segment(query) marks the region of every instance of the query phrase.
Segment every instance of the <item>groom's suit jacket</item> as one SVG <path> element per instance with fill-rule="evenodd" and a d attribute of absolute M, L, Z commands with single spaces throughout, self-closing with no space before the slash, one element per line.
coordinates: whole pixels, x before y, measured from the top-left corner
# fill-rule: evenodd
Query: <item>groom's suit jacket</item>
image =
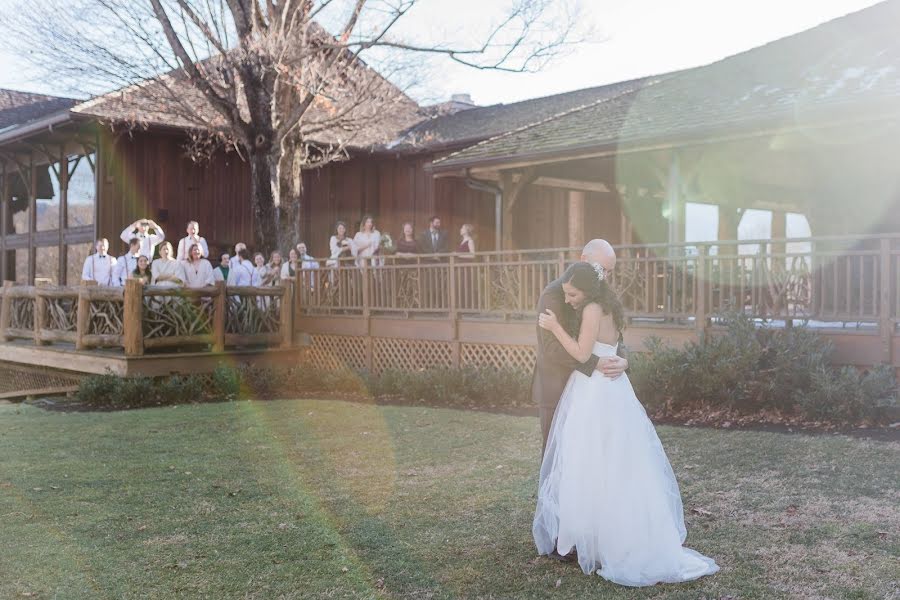
<path fill-rule="evenodd" d="M 537 326 L 537 346 L 535 367 L 533 372 L 532 389 L 533 402 L 538 406 L 543 437 L 543 443 L 545 447 L 556 408 L 569 377 L 573 371 L 577 370 L 588 376 L 592 375 L 600 358 L 593 354 L 585 363 L 579 363 L 571 357 L 555 337 L 553 333 Z M 562 285 L 564 277 L 550 283 L 542 292 L 539 299 L 537 309 L 538 315 L 549 309 L 556 315 L 561 323 L 572 336 L 578 335 L 574 330 L 576 318 L 575 312 L 565 301 Z"/>

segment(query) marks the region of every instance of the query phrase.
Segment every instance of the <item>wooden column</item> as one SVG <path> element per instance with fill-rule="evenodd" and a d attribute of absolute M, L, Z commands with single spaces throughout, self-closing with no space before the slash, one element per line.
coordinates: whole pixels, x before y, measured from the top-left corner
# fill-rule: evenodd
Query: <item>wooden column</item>
<path fill-rule="evenodd" d="M 142 356 L 144 352 L 142 324 L 143 294 L 143 285 L 140 279 L 131 278 L 125 281 L 123 314 L 124 342 L 124 352 L 127 357 L 133 357 Z"/>
<path fill-rule="evenodd" d="M 213 300 L 213 352 L 224 352 L 225 346 L 226 316 L 227 306 L 226 286 L 224 281 L 215 281 L 216 291 Z"/>
<path fill-rule="evenodd" d="M 568 193 L 568 246 L 573 248 L 573 259 L 577 259 L 581 254 L 581 250 L 585 244 L 586 192 L 571 190 Z"/>
<path fill-rule="evenodd" d="M 28 201 L 29 207 L 28 230 L 28 258 L 29 256 L 28 268 L 27 283 L 33 286 L 36 273 L 36 250 L 35 241 L 37 214 L 36 203 L 36 195 L 37 191 L 36 186 L 37 179 L 33 156 L 31 156 L 29 160 L 30 167 L 29 172 L 30 184 L 28 185 L 29 189 L 29 196 Z"/>
<path fill-rule="evenodd" d="M 773 210 L 771 213 L 771 239 L 776 240 L 781 240 L 787 238 L 786 227 L 786 215 L 785 211 Z M 786 245 L 784 242 L 772 243 L 771 254 L 784 254 L 786 251 Z M 785 258 L 776 258 L 772 260 L 772 268 L 780 269 L 784 269 L 786 264 Z"/>
<path fill-rule="evenodd" d="M 0 179 L 0 280 L 13 280 L 14 276 L 9 271 L 10 260 L 7 254 L 6 242 L 6 238 L 9 232 L 9 192 L 10 188 L 9 181 L 10 173 L 6 166 L 6 162 L 0 162 L 0 174 L 2 174 L 2 179 Z"/>
<path fill-rule="evenodd" d="M 680 159 L 677 151 L 673 151 L 670 158 L 666 187 L 666 206 L 668 214 L 668 231 L 667 240 L 669 244 L 677 244 L 684 240 L 684 200 L 681 196 L 681 172 Z M 670 247 L 670 253 L 674 254 L 678 253 L 676 249 Z"/>
<path fill-rule="evenodd" d="M 64 147 L 60 146 L 60 156 L 58 168 L 58 176 L 60 188 L 59 219 L 58 225 L 59 229 L 58 272 L 59 271 L 57 280 L 61 286 L 67 285 L 67 247 L 65 243 L 65 231 L 68 225 L 67 219 L 68 203 L 68 162 Z"/>

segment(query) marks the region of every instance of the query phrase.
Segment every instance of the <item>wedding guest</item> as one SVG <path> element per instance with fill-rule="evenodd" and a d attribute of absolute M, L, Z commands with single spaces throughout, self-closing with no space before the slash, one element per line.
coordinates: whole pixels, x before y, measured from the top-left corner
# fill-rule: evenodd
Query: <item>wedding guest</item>
<path fill-rule="evenodd" d="M 229 275 L 231 262 L 229 254 L 223 253 L 220 258 L 220 263 L 213 271 L 213 276 L 216 281 L 227 281 Z"/>
<path fill-rule="evenodd" d="M 294 271 L 293 277 L 302 269 L 304 271 L 302 274 L 307 287 L 311 290 L 315 288 L 316 274 L 310 271 L 319 269 L 319 262 L 313 257 L 308 254 L 306 243 L 300 242 L 297 246 L 296 250 L 292 249 L 289 256 L 296 256 L 297 260 L 296 266 L 293 267 Z M 285 270 L 282 268 L 282 278 L 285 278 Z"/>
<path fill-rule="evenodd" d="M 116 260 L 108 254 L 109 242 L 107 238 L 101 238 L 96 241 L 95 246 L 95 252 L 88 256 L 85 260 L 82 271 L 81 279 L 85 281 L 93 281 L 102 286 L 117 286 L 119 283 L 119 278 Z"/>
<path fill-rule="evenodd" d="M 357 266 L 361 267 L 367 264 L 378 266 L 380 263 L 378 256 L 381 244 L 381 234 L 375 227 L 373 217 L 367 215 L 363 217 L 360 225 L 360 229 L 354 237 L 354 242 L 356 246 Z"/>
<path fill-rule="evenodd" d="M 151 263 L 152 284 L 164 287 L 183 287 L 185 277 L 182 261 L 177 260 L 173 257 L 172 245 L 168 242 L 163 242 L 159 247 L 159 251 L 160 257 Z"/>
<path fill-rule="evenodd" d="M 270 285 L 278 285 L 281 276 L 282 268 L 284 265 L 283 257 L 280 251 L 275 250 L 270 253 L 269 261 L 267 265 L 268 271 L 268 276 L 270 280 Z"/>
<path fill-rule="evenodd" d="M 231 257 L 229 265 L 232 269 L 238 263 L 240 250 L 246 250 L 247 247 L 245 243 L 240 242 L 235 245 L 234 250 L 234 255 Z"/>
<path fill-rule="evenodd" d="M 165 240 L 165 234 L 162 228 L 152 220 L 148 219 L 141 219 L 134 222 L 123 230 L 120 237 L 125 243 L 130 243 L 131 239 L 138 239 L 140 243 L 139 253 L 147 257 L 152 260 L 156 246 Z M 151 227 L 155 233 L 150 233 Z"/>
<path fill-rule="evenodd" d="M 335 267 L 342 266 L 343 261 L 340 259 L 345 259 L 352 256 L 355 257 L 357 253 L 357 249 L 353 240 L 347 237 L 347 228 L 346 223 L 342 221 L 336 222 L 335 235 L 331 236 L 329 243 L 330 251 L 330 258 L 326 263 L 326 267 Z"/>
<path fill-rule="evenodd" d="M 152 280 L 152 272 L 150 266 L 150 261 L 148 257 L 142 254 L 139 254 L 136 263 L 135 269 L 131 272 L 127 278 L 132 278 L 141 280 L 144 285 L 149 285 Z"/>
<path fill-rule="evenodd" d="M 202 256 L 202 247 L 196 243 L 191 245 L 188 251 L 188 259 L 182 263 L 185 279 L 185 286 L 189 288 L 200 288 L 214 285 L 215 278 L 213 269 L 209 261 Z"/>
<path fill-rule="evenodd" d="M 462 224 L 460 231 L 461 241 L 456 250 L 459 260 L 471 261 L 475 259 L 475 242 L 473 238 L 473 226 L 470 224 Z"/>
<path fill-rule="evenodd" d="M 291 248 L 289 252 L 288 260 L 283 263 L 281 270 L 281 279 L 287 279 L 296 277 L 301 268 L 301 263 L 297 249 Z"/>
<path fill-rule="evenodd" d="M 258 282 L 256 285 L 264 286 L 266 285 L 270 285 L 270 276 L 268 267 L 266 264 L 264 255 L 258 252 L 253 255 L 254 268 L 254 272 Z"/>
<path fill-rule="evenodd" d="M 429 227 L 420 237 L 419 244 L 419 252 L 426 254 L 440 254 L 449 252 L 449 247 L 446 232 L 442 230 L 441 225 L 442 225 L 440 217 L 435 215 L 430 218 Z"/>
<path fill-rule="evenodd" d="M 418 243 L 415 238 L 413 224 L 410 222 L 404 222 L 402 228 L 402 232 L 396 244 L 396 251 L 395 255 L 399 257 L 410 258 L 414 256 L 418 253 Z"/>
<path fill-rule="evenodd" d="M 199 224 L 195 221 L 190 221 L 187 225 L 186 230 L 187 236 L 181 239 L 178 244 L 176 260 L 183 261 L 188 259 L 190 249 L 193 244 L 198 244 L 201 249 L 202 257 L 208 259 L 209 251 L 207 241 L 199 235 Z"/>
<path fill-rule="evenodd" d="M 259 277 L 249 257 L 249 253 L 245 247 L 239 250 L 236 257 L 232 258 L 230 270 L 226 282 L 226 286 L 259 286 Z"/>
<path fill-rule="evenodd" d="M 124 286 L 125 280 L 131 276 L 137 267 L 137 263 L 140 256 L 144 256 L 141 253 L 141 241 L 137 238 L 132 238 L 129 242 L 129 251 L 124 255 L 119 257 L 117 261 L 117 268 L 116 273 L 117 283 L 114 285 Z"/>
<path fill-rule="evenodd" d="M 319 262 L 313 257 L 309 255 L 306 243 L 301 242 L 297 244 L 296 250 L 297 248 L 298 257 L 302 264 L 301 269 L 319 269 Z"/>

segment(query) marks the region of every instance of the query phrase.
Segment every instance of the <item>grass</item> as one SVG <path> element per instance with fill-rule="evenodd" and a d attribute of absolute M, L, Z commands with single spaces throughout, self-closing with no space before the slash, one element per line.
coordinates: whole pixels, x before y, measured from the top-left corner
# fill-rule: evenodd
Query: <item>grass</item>
<path fill-rule="evenodd" d="M 900 593 L 900 491 L 897 484 L 900 444 L 847 438 L 663 427 L 659 430 L 682 487 L 689 530 L 688 545 L 717 559 L 723 571 L 698 582 L 632 590 L 584 575 L 573 565 L 536 558 L 530 535 L 539 449 L 536 418 L 414 407 L 382 407 L 333 401 L 273 401 L 197 405 L 108 413 L 53 413 L 28 406 L 0 405 L 0 598 L 674 598 L 893 598 Z"/>

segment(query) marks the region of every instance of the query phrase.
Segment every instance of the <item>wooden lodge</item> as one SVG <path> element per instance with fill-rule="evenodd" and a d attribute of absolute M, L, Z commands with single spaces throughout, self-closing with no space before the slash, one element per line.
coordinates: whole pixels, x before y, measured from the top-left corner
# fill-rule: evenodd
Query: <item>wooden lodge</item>
<path fill-rule="evenodd" d="M 60 382 L 75 371 L 163 374 L 195 362 L 205 369 L 227 356 L 251 360 L 311 361 L 371 370 L 488 364 L 528 369 L 533 361 L 534 307 L 540 288 L 556 276 L 586 240 L 601 236 L 616 245 L 621 256 L 614 278 L 630 314 L 626 341 L 635 349 L 651 334 L 675 344 L 715 332 L 722 313 L 738 310 L 781 327 L 807 323 L 835 341 L 839 362 L 862 366 L 885 363 L 900 367 L 896 324 L 900 316 L 900 177 L 893 160 L 900 150 L 900 44 L 891 27 L 900 19 L 900 0 L 889 1 L 704 67 L 504 105 L 477 107 L 464 98 L 436 107 L 398 107 L 397 129 L 378 142 L 349 149 L 349 158 L 303 174 L 301 236 L 322 265 L 260 298 L 251 290 L 206 289 L 177 297 L 153 287 L 111 290 L 77 285 L 82 264 L 96 238 L 109 237 L 113 255 L 125 252 L 118 236 L 124 224 L 149 216 L 164 228 L 169 241 L 181 238 L 187 221 L 198 220 L 214 257 L 241 241 L 255 245 L 248 165 L 233 151 L 197 163 L 185 154 L 186 128 L 159 108 L 142 122 L 126 91 L 84 102 L 0 90 L 0 276 L 4 281 L 0 336 L 0 376 L 36 363 L 57 369 Z M 442 217 L 453 247 L 461 223 L 474 224 L 478 251 L 475 261 L 447 255 L 402 261 L 387 257 L 381 266 L 324 268 L 335 221 L 356 224 L 366 214 L 374 215 L 378 229 L 397 238 L 405 221 L 421 233 L 432 214 Z M 710 206 L 714 216 L 701 240 L 691 233 L 691 210 Z M 189 306 L 195 322 L 155 328 L 175 306 Z M 768 215 L 763 231 L 743 231 L 747 214 Z"/>

